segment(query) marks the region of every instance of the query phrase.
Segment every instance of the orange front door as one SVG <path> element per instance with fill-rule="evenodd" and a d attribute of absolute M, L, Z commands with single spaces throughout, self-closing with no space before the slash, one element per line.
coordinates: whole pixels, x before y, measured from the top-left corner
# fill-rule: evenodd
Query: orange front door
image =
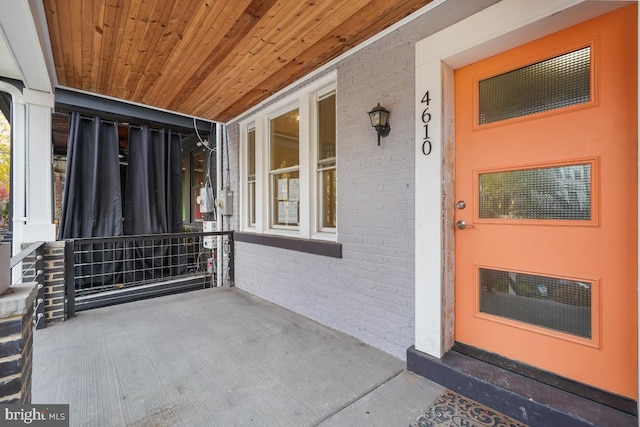
<path fill-rule="evenodd" d="M 455 71 L 456 145 L 456 340 L 619 395 L 637 399 L 637 221 L 637 84 L 636 8 L 634 4 Z"/>

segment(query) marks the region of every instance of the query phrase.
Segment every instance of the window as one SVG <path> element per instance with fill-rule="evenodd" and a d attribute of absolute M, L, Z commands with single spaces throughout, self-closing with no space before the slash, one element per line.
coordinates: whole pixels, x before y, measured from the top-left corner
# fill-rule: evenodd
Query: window
<path fill-rule="evenodd" d="M 481 125 L 570 106 L 591 101 L 591 51 L 589 46 L 581 49 L 552 58 L 483 80 L 479 82 L 479 121 Z"/>
<path fill-rule="evenodd" d="M 319 217 L 318 221 L 321 230 L 336 229 L 336 107 L 336 98 L 335 91 L 320 98 L 318 102 L 318 160 L 317 167 L 319 190 L 319 206 L 318 213 Z"/>
<path fill-rule="evenodd" d="M 197 146 L 195 142 L 187 138 L 183 146 L 182 167 L 182 217 L 184 225 L 192 227 L 198 225 L 204 220 L 213 220 L 215 216 L 211 213 L 203 213 L 199 204 L 201 188 L 206 185 L 215 188 L 216 171 L 215 164 L 215 159 L 211 151 Z"/>
<path fill-rule="evenodd" d="M 270 120 L 270 167 L 269 172 L 270 176 L 271 226 L 298 226 L 299 222 L 300 179 L 299 132 L 299 110 L 295 109 Z"/>
<path fill-rule="evenodd" d="M 248 231 L 311 239 L 336 240 L 337 224 L 336 201 L 337 197 L 336 114 L 335 73 L 256 114 L 241 124 L 241 159 L 242 204 L 241 229 Z"/>
<path fill-rule="evenodd" d="M 247 169 L 248 173 L 247 178 L 247 189 L 248 211 L 248 226 L 255 226 L 256 220 L 256 173 L 255 150 L 255 128 L 249 129 L 247 134 L 248 156 L 248 160 Z"/>
<path fill-rule="evenodd" d="M 509 271 L 479 268 L 479 274 L 480 312 L 558 331 L 565 332 L 586 338 L 592 338 L 592 290 L 595 284 L 587 280 L 570 280 L 562 278 L 535 275 Z"/>
<path fill-rule="evenodd" d="M 555 220 L 592 220 L 591 163 L 549 167 L 480 173 L 478 181 L 479 205 L 479 219 Z"/>

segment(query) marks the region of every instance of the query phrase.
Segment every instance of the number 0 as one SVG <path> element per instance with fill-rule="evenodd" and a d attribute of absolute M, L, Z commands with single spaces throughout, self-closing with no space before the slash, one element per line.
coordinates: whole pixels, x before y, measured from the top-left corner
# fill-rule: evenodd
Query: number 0
<path fill-rule="evenodd" d="M 431 141 L 427 140 L 425 140 L 422 145 L 422 151 L 425 156 L 431 155 L 430 154 L 432 150 L 432 146 Z"/>

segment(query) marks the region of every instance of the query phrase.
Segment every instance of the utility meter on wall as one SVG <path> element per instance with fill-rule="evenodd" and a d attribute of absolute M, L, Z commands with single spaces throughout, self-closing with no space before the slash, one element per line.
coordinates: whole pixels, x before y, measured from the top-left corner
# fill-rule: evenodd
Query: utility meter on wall
<path fill-rule="evenodd" d="M 233 215 L 233 191 L 229 189 L 222 190 L 218 193 L 218 197 L 216 200 L 216 206 L 219 210 L 222 215 L 229 216 Z"/>
<path fill-rule="evenodd" d="M 213 212 L 214 208 L 213 197 L 213 189 L 209 186 L 205 186 L 200 188 L 200 194 L 196 200 L 199 205 L 199 209 L 201 213 L 209 213 Z"/>

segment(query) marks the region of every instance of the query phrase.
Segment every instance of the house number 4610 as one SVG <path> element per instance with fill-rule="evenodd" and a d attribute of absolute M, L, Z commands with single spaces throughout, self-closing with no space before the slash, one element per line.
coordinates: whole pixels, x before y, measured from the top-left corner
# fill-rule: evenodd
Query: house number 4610
<path fill-rule="evenodd" d="M 425 156 L 430 155 L 432 150 L 432 143 L 430 139 L 429 130 L 429 124 L 432 117 L 429 111 L 430 99 L 429 91 L 427 91 L 422 98 L 421 103 L 426 104 L 425 108 L 422 112 L 421 118 L 423 125 L 424 131 L 424 135 L 422 139 L 422 151 Z"/>

